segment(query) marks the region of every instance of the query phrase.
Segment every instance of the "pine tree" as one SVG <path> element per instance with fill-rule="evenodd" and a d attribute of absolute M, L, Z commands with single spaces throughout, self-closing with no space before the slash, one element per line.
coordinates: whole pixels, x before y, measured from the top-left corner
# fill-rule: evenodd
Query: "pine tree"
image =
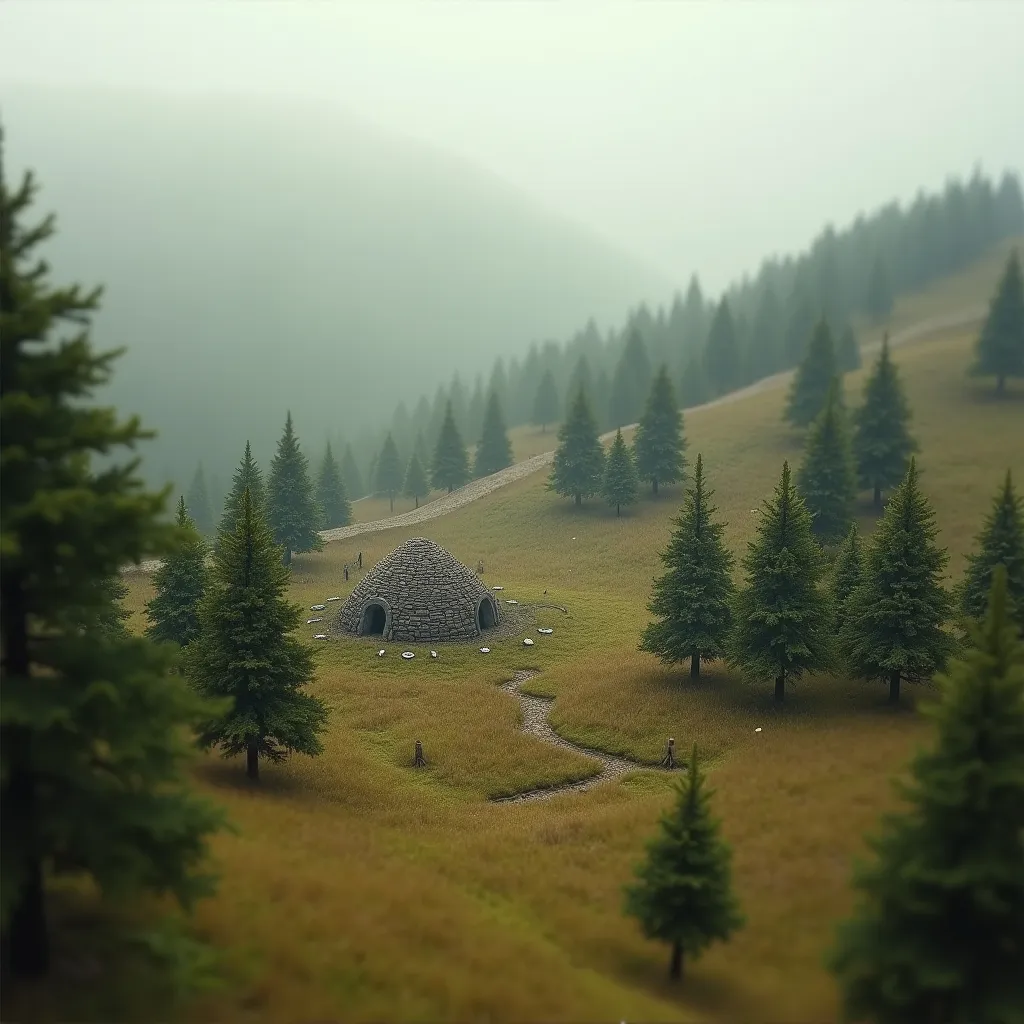
<path fill-rule="evenodd" d="M 542 433 L 546 433 L 546 426 L 557 421 L 559 412 L 559 403 L 558 394 L 553 375 L 550 369 L 544 373 L 537 390 L 533 405 L 532 424 L 541 426 Z"/>
<path fill-rule="evenodd" d="M 390 512 L 394 512 L 394 496 L 401 490 L 403 483 L 403 475 L 398 451 L 390 431 L 386 437 L 376 464 L 376 492 L 388 495 L 390 506 Z"/>
<path fill-rule="evenodd" d="M 861 583 L 863 572 L 863 552 L 857 524 L 853 523 L 838 550 L 830 574 L 830 584 L 833 612 L 833 627 L 834 635 L 840 632 L 845 625 L 847 604 L 852 594 Z"/>
<path fill-rule="evenodd" d="M 202 536 L 209 537 L 213 535 L 213 520 L 203 465 L 199 462 L 189 489 L 186 503 L 191 517 L 197 529 Z"/>
<path fill-rule="evenodd" d="M 786 679 L 798 679 L 803 673 L 827 669 L 831 664 L 833 654 L 828 633 L 831 614 L 828 598 L 822 587 L 823 572 L 822 555 L 812 536 L 810 512 L 792 484 L 790 468 L 786 462 L 773 498 L 762 503 L 756 539 L 748 544 L 748 552 L 743 563 L 746 574 L 745 586 L 738 593 L 734 611 L 734 627 L 730 641 L 732 660 L 749 676 L 775 679 L 775 701 L 784 702 Z"/>
<path fill-rule="evenodd" d="M 364 496 L 366 492 L 363 485 L 363 481 L 350 444 L 346 444 L 341 466 L 341 473 L 346 492 L 354 500 Z"/>
<path fill-rule="evenodd" d="M 491 392 L 488 400 L 479 444 L 476 451 L 474 469 L 476 478 L 486 476 L 512 465 L 513 461 L 512 449 L 507 433 L 501 406 L 496 392 Z"/>
<path fill-rule="evenodd" d="M 672 484 L 683 478 L 685 463 L 684 455 L 683 418 L 677 404 L 667 369 L 663 364 L 656 376 L 634 438 L 634 447 L 637 473 L 640 478 L 651 482 L 653 494 L 657 495 L 659 483 Z"/>
<path fill-rule="evenodd" d="M 619 428 L 612 446 L 605 460 L 602 494 L 608 504 L 616 508 L 617 517 L 621 516 L 621 506 L 633 504 L 637 499 L 638 481 L 633 457 L 622 436 L 621 428 Z"/>
<path fill-rule="evenodd" d="M 205 722 L 198 739 L 205 748 L 217 746 L 225 758 L 245 753 L 247 778 L 259 780 L 259 757 L 278 763 L 290 749 L 313 756 L 323 751 L 319 736 L 325 727 L 328 710 L 321 700 L 300 691 L 314 678 L 313 652 L 293 635 L 301 620 L 301 607 L 287 601 L 289 574 L 261 510 L 254 506 L 245 491 L 235 532 L 219 537 L 208 587 L 200 607 L 200 634 L 185 651 L 186 672 L 193 686 L 201 696 L 231 698 L 231 707 L 224 714 Z"/>
<path fill-rule="evenodd" d="M 618 427 L 634 423 L 638 419 L 651 382 L 651 368 L 646 346 L 640 332 L 634 328 L 630 333 L 614 374 L 609 409 L 612 424 Z"/>
<path fill-rule="evenodd" d="M 328 440 L 318 476 L 317 485 L 317 503 L 323 513 L 324 528 L 331 529 L 348 526 L 352 520 L 352 511 L 341 473 L 332 451 L 330 441 Z"/>
<path fill-rule="evenodd" d="M 899 484 L 906 472 L 908 461 L 918 447 L 909 432 L 910 411 L 896 367 L 892 360 L 886 335 L 877 361 L 865 385 L 863 403 L 854 413 L 854 452 L 857 463 L 860 486 L 873 489 L 874 506 L 878 512 L 882 510 L 882 492 Z"/>
<path fill-rule="evenodd" d="M 822 541 L 829 544 L 836 542 L 846 534 L 852 521 L 856 490 L 856 476 L 851 443 L 845 414 L 840 402 L 839 380 L 835 377 L 825 407 L 808 434 L 803 462 L 798 472 L 797 486 L 812 515 L 812 532 Z"/>
<path fill-rule="evenodd" d="M 718 396 L 731 391 L 738 386 L 740 373 L 740 356 L 734 321 L 727 300 L 723 297 L 715 313 L 709 333 L 705 353 L 706 374 L 712 395 Z"/>
<path fill-rule="evenodd" d="M 847 324 L 840 335 L 836 356 L 838 370 L 843 373 L 859 369 L 862 363 L 860 351 L 852 326 Z"/>
<path fill-rule="evenodd" d="M 876 323 L 880 323 L 891 313 L 893 305 L 893 295 L 888 273 L 880 256 L 876 256 L 872 269 L 865 298 L 865 309 Z"/>
<path fill-rule="evenodd" d="M 425 473 L 430 463 L 430 459 L 427 446 L 422 432 L 418 432 L 414 446 L 414 453 L 416 454 Z M 424 495 L 428 492 L 428 488 L 425 488 L 422 493 Z"/>
<path fill-rule="evenodd" d="M 322 550 L 323 544 L 318 532 L 321 516 L 309 475 L 308 463 L 294 432 L 290 410 L 286 418 L 286 425 L 271 466 L 267 499 L 267 517 L 276 543 L 283 548 L 283 563 L 289 566 L 293 554 Z"/>
<path fill-rule="evenodd" d="M 1001 281 L 991 301 L 989 311 L 976 344 L 976 361 L 971 371 L 975 376 L 996 376 L 996 392 L 1000 395 L 1004 394 L 1006 378 L 1024 378 L 1024 285 L 1018 253 L 1014 248 L 1009 258 Z"/>
<path fill-rule="evenodd" d="M 177 508 L 176 524 L 180 533 L 179 546 L 165 558 L 153 577 L 154 597 L 146 606 L 146 613 L 150 623 L 145 633 L 153 640 L 174 642 L 183 647 L 190 643 L 198 633 L 198 609 L 206 584 L 206 563 L 207 545 L 196 529 L 182 497 Z"/>
<path fill-rule="evenodd" d="M 432 484 L 439 489 L 445 489 L 450 494 L 455 488 L 462 487 L 470 478 L 467 455 L 463 441 L 456 426 L 452 412 L 451 403 L 448 403 L 435 450 L 432 465 Z"/>
<path fill-rule="evenodd" d="M 654 582 L 654 595 L 647 609 L 659 619 L 647 625 L 641 637 L 640 649 L 654 654 L 669 664 L 689 659 L 691 679 L 699 676 L 700 662 L 721 658 L 725 652 L 731 626 L 734 591 L 731 574 L 733 559 L 723 540 L 724 524 L 713 519 L 716 507 L 710 504 L 714 491 L 705 488 L 702 458 L 698 454 L 692 485 L 688 490 L 679 516 L 672 521 L 674 529 L 667 550 L 660 555 L 668 571 Z"/>
<path fill-rule="evenodd" d="M 696 356 L 692 356 L 687 363 L 682 375 L 680 390 L 680 404 L 683 409 L 687 409 L 702 405 L 709 400 L 710 390 L 705 371 L 700 359 Z"/>
<path fill-rule="evenodd" d="M 915 460 L 911 460 L 905 479 L 893 494 L 866 551 L 862 581 L 847 602 L 846 617 L 841 641 L 850 671 L 861 678 L 889 680 L 891 703 L 899 702 L 901 680 L 919 683 L 942 669 L 954 646 L 952 637 L 942 628 L 952 609 L 951 599 L 941 584 L 949 555 L 935 544 L 937 532 L 934 513 L 920 489 Z"/>
<path fill-rule="evenodd" d="M 231 490 L 225 500 L 218 533 L 223 532 L 232 533 L 238 514 L 243 493 L 248 487 L 253 502 L 265 509 L 266 496 L 261 470 L 252 456 L 250 442 L 247 440 L 243 458 L 233 477 Z"/>
<path fill-rule="evenodd" d="M 30 172 L 12 192 L 7 189 L 0 152 L 0 645 L 0 919 L 6 968 L 15 977 L 39 977 L 49 970 L 51 939 L 44 880 L 90 876 L 103 895 L 130 896 L 146 890 L 171 894 L 186 904 L 213 888 L 201 871 L 208 836 L 223 822 L 220 813 L 190 792 L 184 768 L 192 753 L 188 733 L 212 710 L 171 673 L 173 653 L 124 630 L 123 611 L 115 602 L 125 588 L 119 572 L 125 564 L 167 555 L 173 548 L 174 528 L 162 522 L 164 495 L 145 492 L 135 461 L 110 461 L 148 436 L 136 419 L 119 420 L 115 410 L 90 404 L 92 393 L 108 384 L 118 352 L 95 353 L 88 337 L 89 318 L 99 305 L 100 290 L 52 286 L 36 248 L 55 232 L 53 216 L 25 225 L 38 186 Z"/>
<path fill-rule="evenodd" d="M 957 590 L 958 606 L 965 617 L 981 620 L 985 612 L 995 566 L 1002 564 L 1007 571 L 1007 613 L 1024 635 L 1024 503 L 1015 493 L 1010 472 L 1008 469 L 1003 485 L 993 501 L 991 509 L 976 540 L 977 551 L 967 556 L 967 565 L 963 579 Z"/>
<path fill-rule="evenodd" d="M 414 451 L 408 464 L 404 480 L 403 491 L 406 497 L 412 498 L 417 509 L 419 498 L 427 495 L 429 488 L 425 470 L 418 453 Z"/>
<path fill-rule="evenodd" d="M 745 923 L 732 887 L 731 872 L 731 850 L 721 837 L 719 822 L 712 816 L 710 802 L 713 791 L 706 788 L 706 778 L 699 766 L 696 746 L 694 746 L 687 775 L 677 788 L 676 806 L 660 818 L 660 834 L 648 843 L 646 860 L 636 868 L 637 882 L 626 888 L 625 912 L 638 919 L 646 937 L 671 944 L 669 976 L 672 980 L 682 979 L 685 956 L 696 960 L 713 941 L 725 941 Z"/>
<path fill-rule="evenodd" d="M 573 498 L 576 505 L 580 505 L 584 497 L 592 496 L 600 491 L 603 480 L 604 454 L 585 392 L 581 388 L 569 409 L 568 416 L 558 432 L 558 441 L 548 488 L 563 496 Z"/>
<path fill-rule="evenodd" d="M 837 367 L 831 332 L 826 321 L 822 318 L 816 326 L 805 355 L 796 372 L 788 399 L 785 418 L 794 425 L 800 427 L 808 426 L 818 417 L 825 406 L 832 383 L 837 373 Z"/>
<path fill-rule="evenodd" d="M 936 728 L 933 744 L 913 759 L 910 783 L 898 787 L 906 809 L 883 819 L 881 833 L 869 840 L 875 861 L 857 866 L 853 882 L 860 898 L 852 918 L 841 926 L 829 965 L 837 976 L 847 1018 L 897 1024 L 910 1020 L 943 1024 L 998 1024 L 1020 1020 L 1024 1001 L 1024 874 L 1021 845 L 1024 828 L 1024 646 L 1009 617 L 1004 568 L 994 574 L 988 613 L 983 624 L 971 624 L 973 645 L 939 682 L 940 699 L 923 709 Z"/>

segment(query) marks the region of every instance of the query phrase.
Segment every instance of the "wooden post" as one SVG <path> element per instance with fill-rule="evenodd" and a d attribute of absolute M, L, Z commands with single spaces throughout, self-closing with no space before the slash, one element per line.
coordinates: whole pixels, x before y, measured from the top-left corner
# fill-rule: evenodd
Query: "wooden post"
<path fill-rule="evenodd" d="M 417 739 L 415 742 L 415 746 L 414 767 L 422 767 L 426 765 L 425 759 L 423 755 L 423 751 L 421 741 Z"/>
<path fill-rule="evenodd" d="M 674 738 L 670 737 L 667 742 L 666 753 L 659 766 L 671 769 L 677 768 L 674 754 Z"/>

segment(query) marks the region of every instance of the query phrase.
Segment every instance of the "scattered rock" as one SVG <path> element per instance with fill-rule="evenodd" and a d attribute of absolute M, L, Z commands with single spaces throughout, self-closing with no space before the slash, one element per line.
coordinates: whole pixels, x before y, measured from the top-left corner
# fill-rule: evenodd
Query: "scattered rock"
<path fill-rule="evenodd" d="M 338 596 L 327 597 L 327 602 L 335 602 L 340 600 L 342 599 Z"/>
<path fill-rule="evenodd" d="M 538 627 L 538 632 L 545 635 L 553 633 L 553 628 L 547 627 Z"/>
<path fill-rule="evenodd" d="M 479 649 L 481 653 L 490 653 L 490 648 L 486 647 L 483 647 Z"/>
<path fill-rule="evenodd" d="M 314 634 L 314 639 L 323 640 L 329 639 L 327 634 L 316 634 L 315 636 Z"/>
<path fill-rule="evenodd" d="M 325 604 L 315 604 L 311 606 L 311 611 L 321 611 L 325 610 Z"/>
<path fill-rule="evenodd" d="M 314 618 L 307 619 L 307 624 L 312 624 L 324 621 L 322 617 L 316 617 Z"/>
<path fill-rule="evenodd" d="M 439 656 L 435 650 L 431 650 L 430 652 L 430 656 L 435 659 Z"/>
<path fill-rule="evenodd" d="M 410 651 L 402 652 L 402 658 L 407 660 L 412 659 L 415 657 L 414 653 Z"/>
<path fill-rule="evenodd" d="M 524 638 L 523 642 L 524 646 L 534 646 L 534 641 L 530 638 Z"/>
<path fill-rule="evenodd" d="M 378 657 L 383 657 L 385 654 L 385 649 L 380 649 L 378 652 Z"/>

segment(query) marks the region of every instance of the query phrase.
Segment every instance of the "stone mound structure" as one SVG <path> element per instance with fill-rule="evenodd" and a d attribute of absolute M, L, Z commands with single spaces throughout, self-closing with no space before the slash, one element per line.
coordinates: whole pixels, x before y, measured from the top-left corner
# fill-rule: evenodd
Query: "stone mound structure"
<path fill-rule="evenodd" d="M 336 621 L 337 631 L 356 636 L 380 636 L 385 640 L 399 642 L 436 642 L 472 640 L 501 622 L 500 604 L 474 573 L 437 544 L 425 538 L 414 538 L 405 542 L 374 566 L 358 584 L 343 605 Z"/>

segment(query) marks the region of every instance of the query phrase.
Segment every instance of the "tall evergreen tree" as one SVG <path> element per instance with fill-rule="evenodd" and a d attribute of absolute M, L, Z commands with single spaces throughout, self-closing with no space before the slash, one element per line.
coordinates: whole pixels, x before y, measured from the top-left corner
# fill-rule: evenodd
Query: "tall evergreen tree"
<path fill-rule="evenodd" d="M 432 481 L 435 488 L 447 490 L 449 494 L 456 488 L 463 486 L 470 478 L 467 455 L 463 441 L 455 422 L 450 403 L 447 407 L 435 450 L 432 465 Z"/>
<path fill-rule="evenodd" d="M 669 664 L 689 659 L 691 678 L 699 677 L 700 662 L 721 658 L 725 652 L 732 622 L 733 585 L 731 575 L 733 558 L 723 542 L 724 524 L 714 519 L 715 507 L 711 502 L 713 491 L 705 487 L 702 458 L 698 453 L 692 484 L 688 490 L 679 516 L 673 520 L 673 533 L 667 549 L 660 555 L 667 572 L 654 582 L 654 593 L 648 609 L 658 619 L 648 624 L 641 637 L 640 649 L 654 654 Z"/>
<path fill-rule="evenodd" d="M 363 485 L 363 481 L 350 444 L 346 443 L 341 466 L 342 479 L 347 493 L 354 500 L 364 496 L 366 492 Z"/>
<path fill-rule="evenodd" d="M 834 634 L 842 631 L 847 617 L 847 604 L 852 594 L 861 583 L 864 569 L 862 546 L 857 525 L 854 521 L 838 550 L 830 574 L 830 586 L 834 617 L 833 622 Z"/>
<path fill-rule="evenodd" d="M 645 936 L 671 944 L 669 975 L 672 980 L 682 979 L 685 956 L 696 960 L 713 941 L 726 941 L 744 922 L 731 882 L 731 850 L 721 837 L 719 822 L 712 816 L 710 802 L 713 791 L 706 788 L 706 777 L 699 767 L 697 749 L 694 745 L 687 775 L 677 788 L 676 806 L 661 817 L 659 834 L 648 844 L 646 860 L 636 868 L 637 882 L 626 888 L 625 912 L 638 919 Z"/>
<path fill-rule="evenodd" d="M 49 970 L 52 940 L 45 882 L 53 878 L 91 876 L 102 894 L 129 895 L 147 890 L 172 894 L 186 904 L 212 887 L 201 871 L 208 835 L 221 825 L 221 815 L 190 791 L 184 769 L 192 748 L 187 735 L 211 709 L 170 672 L 174 655 L 144 638 L 128 635 L 115 599 L 124 586 L 118 573 L 125 564 L 166 555 L 173 547 L 174 527 L 161 522 L 165 496 L 146 492 L 137 474 L 138 461 L 106 461 L 148 436 L 136 419 L 119 420 L 115 410 L 89 404 L 94 392 L 108 383 L 118 352 L 95 353 L 88 337 L 89 318 L 99 305 L 100 290 L 53 286 L 37 250 L 55 231 L 53 216 L 26 225 L 38 186 L 30 172 L 10 191 L 4 176 L 0 135 L 0 649 L 0 919 L 7 970 L 17 978 L 41 977 Z"/>
<path fill-rule="evenodd" d="M 395 494 L 401 491 L 403 483 L 403 474 L 398 451 L 390 431 L 386 437 L 376 464 L 376 489 L 378 493 L 386 494 L 389 499 L 390 510 L 393 514 Z"/>
<path fill-rule="evenodd" d="M 782 308 L 775 289 L 768 284 L 761 296 L 753 326 L 749 364 L 750 368 L 749 377 L 755 381 L 771 375 L 784 367 L 783 340 L 783 319 Z"/>
<path fill-rule="evenodd" d="M 323 523 L 325 528 L 332 529 L 349 525 L 352 520 L 352 511 L 340 469 L 333 455 L 330 441 L 328 440 L 318 476 L 317 485 L 317 503 L 323 513 Z"/>
<path fill-rule="evenodd" d="M 918 484 L 916 462 L 912 458 L 907 474 L 889 502 L 868 546 L 861 584 L 849 598 L 841 641 L 850 670 L 860 678 L 888 680 L 892 704 L 899 701 L 901 681 L 924 681 L 942 669 L 954 646 L 952 637 L 942 628 L 952 609 L 950 597 L 941 584 L 949 555 L 935 544 L 937 532 L 934 513 Z"/>
<path fill-rule="evenodd" d="M 837 366 L 840 373 L 852 371 L 859 369 L 862 363 L 860 351 L 852 325 L 847 324 L 840 334 L 836 355 Z"/>
<path fill-rule="evenodd" d="M 315 498 L 307 461 L 294 432 L 290 410 L 286 418 L 285 428 L 276 453 L 272 461 L 267 496 L 267 517 L 276 543 L 283 548 L 283 563 L 289 566 L 293 554 L 322 550 L 323 544 L 318 532 L 321 514 Z"/>
<path fill-rule="evenodd" d="M 827 669 L 832 662 L 832 649 L 828 630 L 831 616 L 828 598 L 822 587 L 823 559 L 811 531 L 811 517 L 805 503 L 792 484 L 790 468 L 786 462 L 773 497 L 762 504 L 756 538 L 750 543 L 743 563 L 747 578 L 735 601 L 733 632 L 730 641 L 732 660 L 749 676 L 775 679 L 775 701 L 784 702 L 786 680 L 799 678 L 803 673 Z"/>
<path fill-rule="evenodd" d="M 248 487 L 253 502 L 261 507 L 265 507 L 266 496 L 261 470 L 252 456 L 250 443 L 247 439 L 244 455 L 234 474 L 231 490 L 225 499 L 218 534 L 225 531 L 229 533 L 233 532 L 240 507 L 242 494 Z"/>
<path fill-rule="evenodd" d="M 608 504 L 616 508 L 617 517 L 621 516 L 621 506 L 633 504 L 637 499 L 638 481 L 633 457 L 622 436 L 620 427 L 605 460 L 602 494 Z"/>
<path fill-rule="evenodd" d="M 178 547 L 165 558 L 153 577 L 154 597 L 146 606 L 146 614 L 150 624 L 145 632 L 152 640 L 174 642 L 183 647 L 190 643 L 198 633 L 198 609 L 206 584 L 206 563 L 207 545 L 196 529 L 182 497 L 179 501 L 176 518 L 179 534 Z"/>
<path fill-rule="evenodd" d="M 935 726 L 933 746 L 917 754 L 911 766 L 911 781 L 899 787 L 905 810 L 885 817 L 881 832 L 870 840 L 874 862 L 858 866 L 853 881 L 860 898 L 851 919 L 841 927 L 829 963 L 839 980 L 846 1018 L 884 1022 L 926 1021 L 938 1024 L 998 1024 L 1020 1020 L 1024 1001 L 1024 874 L 1021 845 L 1024 832 L 1024 646 L 1011 621 L 1006 599 L 1005 570 L 995 573 L 988 614 L 982 625 L 971 624 L 972 646 L 939 682 L 940 699 L 923 709 Z"/>
<path fill-rule="evenodd" d="M 976 344 L 976 360 L 971 371 L 976 376 L 996 376 L 996 394 L 1004 393 L 1006 379 L 1024 377 L 1024 285 L 1018 253 L 1015 248 L 1008 259 L 1002 279 L 991 301 L 989 311 Z"/>
<path fill-rule="evenodd" d="M 820 414 L 826 403 L 833 380 L 838 372 L 831 332 L 826 321 L 822 318 L 816 326 L 805 355 L 798 368 L 792 384 L 785 413 L 786 420 L 799 427 L 809 426 Z"/>
<path fill-rule="evenodd" d="M 496 392 L 491 392 L 488 400 L 479 444 L 476 451 L 474 469 L 476 477 L 486 476 L 512 465 L 513 457 L 511 445 L 508 437 L 502 409 Z"/>
<path fill-rule="evenodd" d="M 727 299 L 723 297 L 714 315 L 708 337 L 705 352 L 705 363 L 706 375 L 713 395 L 718 396 L 731 391 L 738 386 L 740 374 L 740 354 L 735 325 Z"/>
<path fill-rule="evenodd" d="M 549 368 L 544 374 L 539 385 L 534 399 L 532 419 L 533 424 L 541 426 L 542 433 L 546 432 L 546 426 L 557 421 L 559 413 L 559 402 L 557 390 L 552 372 Z"/>
<path fill-rule="evenodd" d="M 825 407 L 808 433 L 804 459 L 798 472 L 797 484 L 812 516 L 812 531 L 821 541 L 830 544 L 840 540 L 847 532 L 852 522 L 856 490 L 856 475 L 850 437 L 839 395 L 840 382 L 834 378 Z"/>
<path fill-rule="evenodd" d="M 584 391 L 593 412 L 596 400 L 593 376 L 589 361 L 585 354 L 579 357 L 570 375 L 567 387 L 564 405 L 567 410 L 580 390 Z"/>
<path fill-rule="evenodd" d="M 639 330 L 634 328 L 630 332 L 613 376 L 609 411 L 612 424 L 618 427 L 632 424 L 638 419 L 651 383 L 651 368 L 646 345 Z"/>
<path fill-rule="evenodd" d="M 201 461 L 197 467 L 188 492 L 186 503 L 191 517 L 201 535 L 209 538 L 213 533 L 213 520 L 207 485 L 203 467 Z"/>
<path fill-rule="evenodd" d="M 414 449 L 414 453 L 416 454 L 425 473 L 431 462 L 428 449 L 422 432 L 418 432 L 416 438 Z M 424 495 L 429 492 L 429 486 L 421 493 Z"/>
<path fill-rule="evenodd" d="M 670 484 L 682 479 L 685 468 L 683 426 L 683 417 L 677 405 L 667 369 L 663 364 L 654 380 L 645 408 L 634 437 L 634 448 L 637 472 L 640 478 L 651 482 L 653 494 L 657 495 L 659 483 Z"/>
<path fill-rule="evenodd" d="M 892 311 L 894 299 L 888 273 L 881 256 L 876 256 L 869 280 L 864 305 L 867 312 L 877 324 L 883 321 Z"/>
<path fill-rule="evenodd" d="M 585 392 L 580 388 L 558 433 L 558 441 L 548 488 L 565 497 L 572 497 L 577 505 L 582 504 L 582 499 L 598 493 L 603 482 L 604 454 Z"/>
<path fill-rule="evenodd" d="M 854 450 L 861 487 L 872 488 L 875 509 L 881 511 L 883 490 L 895 487 L 904 477 L 909 459 L 918 447 L 909 432 L 910 410 L 896 366 L 892 361 L 886 334 L 878 358 L 865 385 L 862 405 L 854 413 Z"/>
<path fill-rule="evenodd" d="M 413 498 L 415 506 L 418 509 L 419 498 L 428 495 L 429 487 L 425 470 L 418 453 L 414 451 L 408 464 L 404 480 L 403 491 L 406 497 Z"/>
<path fill-rule="evenodd" d="M 1006 594 L 1007 614 L 1024 636 L 1024 503 L 1015 492 L 1009 469 L 1003 484 L 993 501 L 992 507 L 976 540 L 977 550 L 967 556 L 967 565 L 963 579 L 957 590 L 957 599 L 962 614 L 966 617 L 980 620 L 985 614 L 994 569 L 1001 564 L 1006 568 L 1007 576 Z"/>
<path fill-rule="evenodd" d="M 205 722 L 198 737 L 203 747 L 217 746 L 225 758 L 245 753 L 247 778 L 258 781 L 260 757 L 279 763 L 290 749 L 313 756 L 323 751 L 319 735 L 325 729 L 328 710 L 322 701 L 300 690 L 314 678 L 313 652 L 293 635 L 301 620 L 301 606 L 287 602 L 289 575 L 264 517 L 245 491 L 235 532 L 220 536 L 207 589 L 200 607 L 200 634 L 185 651 L 186 672 L 195 690 L 205 696 L 231 699 L 228 711 Z"/>
<path fill-rule="evenodd" d="M 704 367 L 699 357 L 695 355 L 688 360 L 682 374 L 680 392 L 680 403 L 682 408 L 686 409 L 695 407 L 703 404 L 709 400 L 710 388 Z"/>

